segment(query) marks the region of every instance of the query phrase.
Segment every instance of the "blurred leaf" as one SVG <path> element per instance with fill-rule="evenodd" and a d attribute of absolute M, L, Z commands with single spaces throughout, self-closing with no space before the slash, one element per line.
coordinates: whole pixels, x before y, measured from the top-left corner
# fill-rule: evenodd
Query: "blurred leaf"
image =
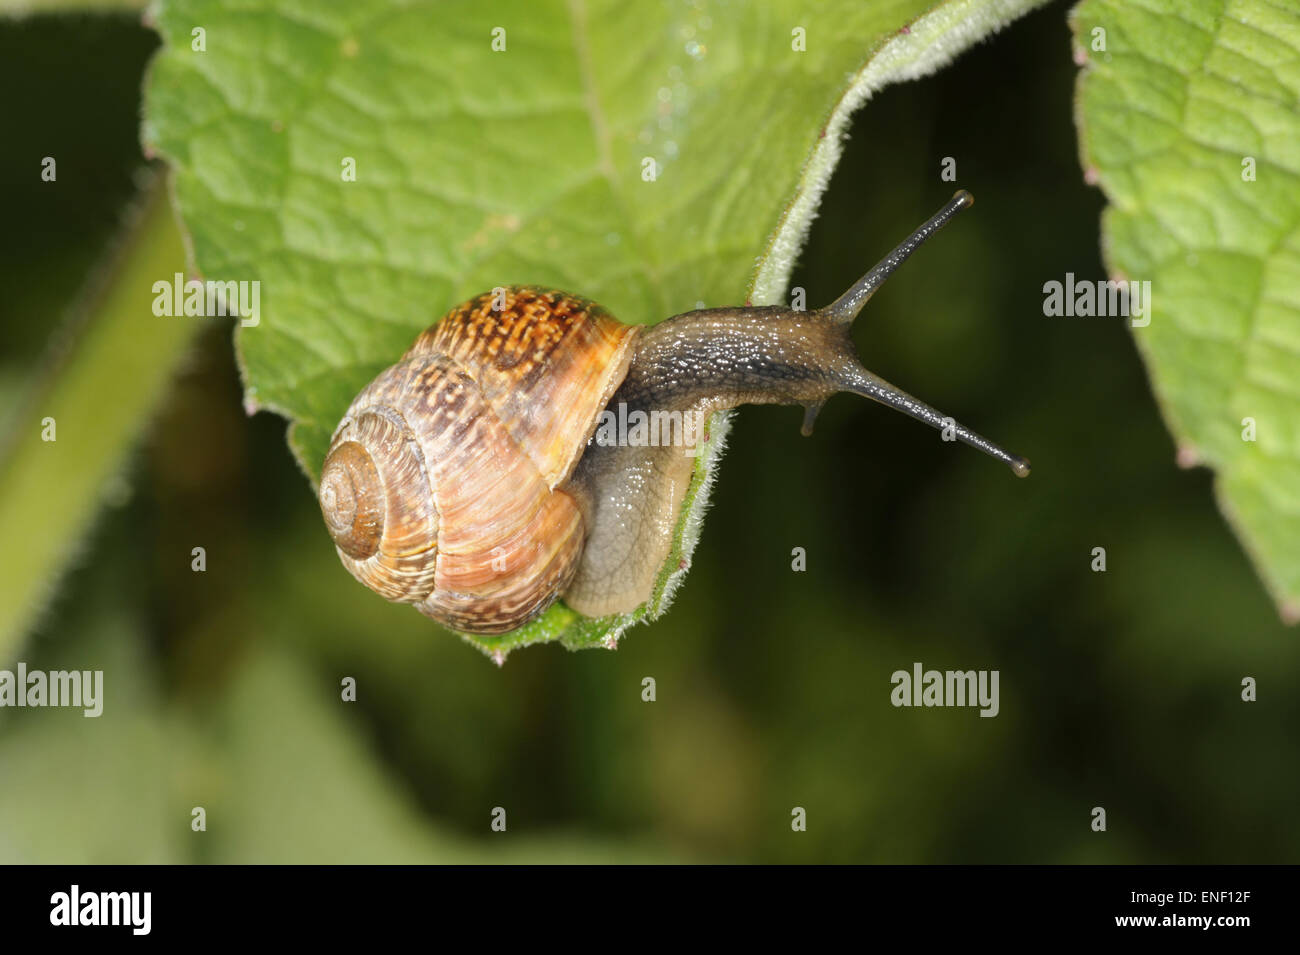
<path fill-rule="evenodd" d="M 175 164 L 179 206 L 192 234 L 196 265 L 211 277 L 262 280 L 263 322 L 237 335 L 248 406 L 270 408 L 291 419 L 290 444 L 314 481 L 334 428 L 357 392 L 453 304 L 498 285 L 536 284 L 565 289 L 599 301 L 627 323 L 651 323 L 697 306 L 735 304 L 747 298 L 742 276 L 753 274 L 749 297 L 758 304 L 777 302 L 836 160 L 849 114 L 882 86 L 928 73 L 1040 0 L 970 0 L 946 4 L 839 0 L 808 10 L 792 0 L 758 6 L 595 2 L 408 5 L 376 0 L 340 5 L 180 0 L 163 4 L 157 21 L 165 43 L 148 80 L 144 139 Z M 671 552 L 649 603 L 632 614 L 592 621 L 557 603 L 543 618 L 505 637 L 470 639 L 500 659 L 512 647 L 556 639 L 573 648 L 612 640 L 636 620 L 662 612 L 689 562 L 725 422 L 718 420 L 694 479 Z M 207 52 L 192 52 L 189 32 L 195 23 L 208 30 Z M 355 181 L 343 181 L 349 162 L 355 162 Z"/>
<path fill-rule="evenodd" d="M 522 816 L 510 817 L 517 806 L 504 793 L 506 832 L 491 833 L 492 806 L 483 806 L 484 843 L 446 835 L 428 822 L 370 752 L 370 744 L 357 729 L 352 705 L 341 701 L 338 681 L 313 680 L 291 657 L 272 650 L 251 660 L 225 698 L 214 726 L 221 745 L 219 789 L 208 793 L 216 798 L 209 810 L 209 832 L 214 841 L 214 861 L 234 863 L 469 863 L 475 861 L 518 862 L 611 862 L 654 858 L 643 849 L 557 835 L 520 835 Z"/>
<path fill-rule="evenodd" d="M 95 609 L 75 607 L 73 618 L 86 623 L 57 642 L 46 642 L 27 661 L 28 670 L 100 670 L 103 674 L 99 717 L 86 717 L 83 708 L 0 709 L 0 850 L 0 864 L 144 864 L 185 862 L 183 838 L 188 831 L 186 816 L 176 812 L 173 769 L 193 750 L 183 725 L 158 720 L 158 703 L 137 621 L 120 591 L 108 595 L 93 583 L 88 589 Z M 117 568 L 106 562 L 91 569 L 100 580 L 119 582 Z"/>
<path fill-rule="evenodd" d="M 15 17 L 34 14 L 79 13 L 129 13 L 143 10 L 148 0 L 0 0 L 0 17 Z"/>
<path fill-rule="evenodd" d="M 223 700 L 216 724 L 223 743 L 219 766 L 220 789 L 210 793 L 209 830 L 216 839 L 216 861 L 269 863 L 410 862 L 432 859 L 437 843 L 408 802 L 397 795 L 367 753 L 352 724 L 341 718 L 346 708 L 334 686 L 309 683 L 287 658 L 261 653 L 245 665 Z M 338 716 L 325 710 L 326 698 L 338 702 Z"/>
<path fill-rule="evenodd" d="M 507 831 L 488 835 L 492 806 L 484 806 L 483 842 L 447 834 L 421 814 L 363 740 L 355 719 L 362 711 L 340 701 L 337 683 L 313 680 L 300 661 L 273 648 L 247 657 L 215 703 L 192 706 L 160 703 L 140 623 L 118 592 L 106 595 L 101 584 L 117 575 L 117 567 L 94 568 L 96 611 L 80 611 L 75 635 L 59 644 L 54 658 L 28 664 L 35 669 L 97 669 L 103 672 L 101 716 L 87 719 L 80 708 L 0 710 L 0 820 L 0 864 L 136 864 L 205 861 L 221 863 L 603 862 L 668 861 L 662 852 L 557 832 L 528 833 L 525 806 L 506 797 Z M 206 814 L 206 831 L 191 830 L 192 809 L 202 806 Z"/>
<path fill-rule="evenodd" d="M 151 310 L 153 283 L 185 268 L 181 239 L 165 197 L 165 182 L 159 177 L 148 189 L 121 246 L 106 263 L 96 283 L 51 343 L 47 357 L 9 420 L 11 432 L 0 437 L 0 523 L 8 542 L 22 544 L 0 548 L 0 661 L 13 658 L 19 640 L 49 596 L 106 493 L 114 490 L 126 450 L 163 394 L 172 373 L 199 325 L 193 318 L 157 318 Z M 54 419 L 56 441 L 42 440 L 45 418 Z"/>
<path fill-rule="evenodd" d="M 1082 161 L 1111 201 L 1103 217 L 1103 254 L 1111 275 L 1151 283 L 1153 305 L 1149 325 L 1132 330 L 1183 463 L 1202 462 L 1216 469 L 1218 499 L 1288 621 L 1300 620 L 1300 10 L 1276 3 L 1146 0 L 1139 4 L 1086 0 L 1071 15 L 1077 59 L 1087 58 L 1077 89 Z M 1247 418 L 1253 419 L 1257 440 L 1242 440 Z"/>

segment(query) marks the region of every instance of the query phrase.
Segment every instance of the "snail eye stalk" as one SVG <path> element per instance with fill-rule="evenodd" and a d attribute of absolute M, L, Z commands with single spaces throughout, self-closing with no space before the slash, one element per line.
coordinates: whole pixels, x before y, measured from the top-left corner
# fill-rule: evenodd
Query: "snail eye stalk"
<path fill-rule="evenodd" d="M 972 194 L 965 190 L 958 190 L 948 203 L 917 229 L 878 263 L 836 301 L 821 311 L 843 325 L 851 324 L 866 303 L 890 275 L 927 239 L 951 220 L 959 212 L 970 207 L 975 203 Z"/>

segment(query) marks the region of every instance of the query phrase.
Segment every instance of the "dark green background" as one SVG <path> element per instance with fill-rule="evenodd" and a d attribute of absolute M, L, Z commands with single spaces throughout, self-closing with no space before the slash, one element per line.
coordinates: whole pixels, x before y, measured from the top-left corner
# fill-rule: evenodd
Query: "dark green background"
<path fill-rule="evenodd" d="M 1074 76 L 1064 4 L 1030 15 L 935 78 L 887 90 L 862 111 L 792 282 L 825 304 L 952 194 L 939 166 L 950 155 L 977 205 L 910 260 L 869 305 L 855 336 L 869 368 L 1034 462 L 1029 481 L 897 414 L 846 396 L 829 402 L 811 439 L 800 437 L 798 408 L 748 408 L 739 412 L 691 574 L 666 618 L 628 632 L 617 652 L 528 648 L 499 668 L 408 608 L 388 605 L 353 582 L 338 564 L 306 481 L 287 452 L 281 418 L 243 415 L 227 326 L 205 331 L 128 469 L 130 491 L 102 516 L 22 657 L 31 666 L 106 666 L 110 700 L 101 721 L 50 711 L 0 714 L 0 858 L 49 861 L 388 859 L 404 844 L 416 858 L 499 858 L 512 842 L 542 858 L 941 862 L 1294 862 L 1300 842 L 1300 777 L 1291 743 L 1300 719 L 1296 646 L 1214 504 L 1210 472 L 1179 470 L 1128 332 L 1114 319 L 1044 318 L 1041 286 L 1050 279 L 1103 276 L 1097 248 L 1101 195 L 1082 181 L 1072 117 Z M 0 21 L 0 83 L 6 94 L 0 384 L 12 395 L 112 234 L 133 189 L 140 79 L 155 39 L 132 18 Z M 973 709 L 893 709 L 889 674 L 912 666 L 1001 671 L 1001 715 L 982 720 Z M 71 756 L 126 732 L 123 713 L 152 727 L 109 768 L 87 778 Z M 61 818 L 107 798 L 115 808 L 94 824 L 60 834 Z M 34 170 L 46 154 L 60 154 L 58 189 L 43 189 Z M 189 832 L 190 806 L 209 807 L 209 832 Z M 358 679 L 358 703 L 337 701 L 342 676 Z M 489 813 L 506 806 L 509 832 L 489 835 Z M 190 547 L 207 547 L 208 572 L 190 572 Z M 1240 701 L 1242 677 L 1259 679 L 1259 702 Z M 808 832 L 791 832 L 791 807 L 807 808 Z M 1091 831 L 1091 807 L 1107 808 L 1108 832 Z M 658 702 L 641 702 L 642 677 L 657 679 Z M 1107 548 L 1107 573 L 1089 570 L 1095 546 Z M 808 571 L 791 572 L 793 547 L 807 548 Z M 43 819 L 50 836 L 17 833 Z"/>

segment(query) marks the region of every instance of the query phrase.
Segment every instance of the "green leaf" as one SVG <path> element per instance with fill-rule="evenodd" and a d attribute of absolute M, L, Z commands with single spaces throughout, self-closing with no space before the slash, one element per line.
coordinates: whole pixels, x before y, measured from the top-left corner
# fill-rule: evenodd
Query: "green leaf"
<path fill-rule="evenodd" d="M 1132 329 L 1183 464 L 1204 463 L 1215 469 L 1218 500 L 1289 623 L 1300 619 L 1300 12 L 1292 5 L 1246 0 L 1232 2 L 1147 0 L 1140 3 L 1085 0 L 1071 14 L 1077 60 L 1085 64 L 1078 83 L 1077 115 L 1083 164 L 1111 203 L 1103 215 L 1103 254 L 1111 275 L 1152 283 L 1151 324 Z M 1256 440 L 1245 440 L 1252 421 Z"/>
<path fill-rule="evenodd" d="M 357 391 L 453 305 L 493 286 L 538 283 L 593 298 L 627 323 L 651 323 L 698 306 L 777 302 L 840 150 L 849 114 L 884 85 L 931 72 L 1040 0 L 965 0 L 934 5 L 922 1 L 761 4 L 571 2 L 415 5 L 369 0 L 334 6 L 301 0 L 271 4 L 239 0 L 177 0 L 161 4 L 156 21 L 165 43 L 148 81 L 144 140 L 174 163 L 179 207 L 192 235 L 195 264 L 207 277 L 262 282 L 262 323 L 239 332 L 237 345 L 249 407 L 273 409 L 291 419 L 290 444 L 307 474 L 315 481 L 332 431 Z M 541 619 L 511 635 L 471 641 L 500 660 L 513 647 L 555 639 L 572 648 L 612 642 L 631 624 L 664 611 L 688 564 L 727 422 L 719 418 L 700 461 L 670 556 L 651 601 L 633 614 L 592 622 L 557 604 Z M 206 53 L 191 50 L 193 27 L 206 29 Z M 344 163 L 355 160 L 356 180 L 343 181 Z M 658 175 L 642 178 L 649 159 Z"/>

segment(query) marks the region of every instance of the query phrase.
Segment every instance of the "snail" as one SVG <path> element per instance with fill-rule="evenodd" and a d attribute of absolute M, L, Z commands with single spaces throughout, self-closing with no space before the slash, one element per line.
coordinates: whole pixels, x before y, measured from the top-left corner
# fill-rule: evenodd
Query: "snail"
<path fill-rule="evenodd" d="M 359 393 L 334 433 L 318 485 L 321 510 L 343 564 L 357 579 L 389 600 L 408 603 L 447 627 L 473 635 L 507 633 L 540 615 L 558 598 L 587 618 L 630 612 L 647 600 L 671 547 L 698 451 L 682 442 L 596 441 L 602 413 L 682 414 L 701 419 L 742 404 L 778 403 L 804 406 L 803 434 L 809 435 L 822 404 L 837 391 L 866 396 L 930 424 L 1004 462 L 1023 478 L 1028 464 L 872 374 L 859 363 L 850 335 L 852 322 L 880 285 L 923 241 L 974 201 L 964 189 L 833 303 L 817 311 L 745 306 L 691 311 L 650 326 L 624 325 L 595 303 L 567 293 L 533 287 L 498 288 L 453 308 Z"/>

